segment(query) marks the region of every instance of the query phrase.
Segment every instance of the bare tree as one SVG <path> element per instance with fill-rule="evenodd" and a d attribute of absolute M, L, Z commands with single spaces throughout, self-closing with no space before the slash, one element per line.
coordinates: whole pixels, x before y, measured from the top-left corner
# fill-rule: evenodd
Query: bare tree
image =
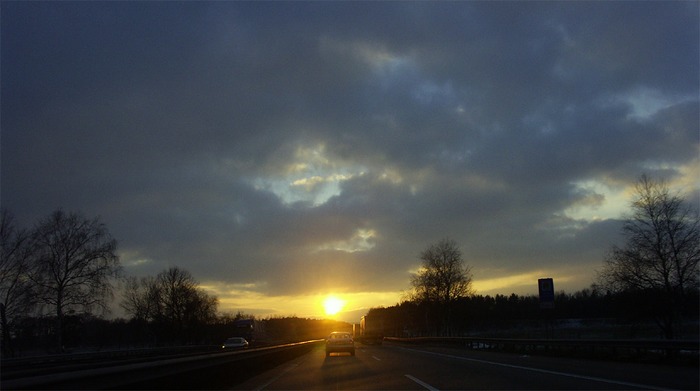
<path fill-rule="evenodd" d="M 127 312 L 140 320 L 144 320 L 151 323 L 157 334 L 172 341 L 184 342 L 184 340 L 194 338 L 198 328 L 215 320 L 218 303 L 218 299 L 202 290 L 190 272 L 177 267 L 172 267 L 160 273 L 156 277 L 132 278 L 128 279 L 122 306 Z"/>
<path fill-rule="evenodd" d="M 62 339 L 64 315 L 68 312 L 90 312 L 96 308 L 107 310 L 107 299 L 111 297 L 113 287 L 109 278 L 119 277 L 121 269 L 118 257 L 116 253 L 117 243 L 110 235 L 105 225 L 97 218 L 89 220 L 76 213 L 68 214 L 59 209 L 38 223 L 33 234 L 34 255 L 31 276 L 38 289 L 38 299 L 43 303 L 52 307 L 56 316 L 57 327 L 56 334 L 58 347 L 62 348 Z"/>
<path fill-rule="evenodd" d="M 125 288 L 123 294 L 123 299 L 120 306 L 128 313 L 132 315 L 136 320 L 147 321 L 153 320 L 160 311 L 159 309 L 160 301 L 160 293 L 159 288 L 154 277 L 149 276 L 139 279 L 135 277 L 129 277 L 125 278 Z"/>
<path fill-rule="evenodd" d="M 444 323 L 442 327 L 449 335 L 452 307 L 456 300 L 473 294 L 471 267 L 464 264 L 461 251 L 453 240 L 445 239 L 431 245 L 421 253 L 420 258 L 423 262 L 421 269 L 413 277 L 411 283 L 413 290 L 410 296 L 412 300 L 435 306 L 441 311 Z"/>
<path fill-rule="evenodd" d="M 598 273 L 599 284 L 611 291 L 626 291 L 635 292 L 650 301 L 645 304 L 653 313 L 666 338 L 673 338 L 680 312 L 685 304 L 686 294 L 689 289 L 698 289 L 698 267 L 700 260 L 700 229 L 698 211 L 677 195 L 671 195 L 666 183 L 655 181 L 643 174 L 635 186 L 636 196 L 631 205 L 632 211 L 621 230 L 627 240 L 623 247 L 613 246 L 604 261 L 604 266 Z"/>
<path fill-rule="evenodd" d="M 13 355 L 12 342 L 10 336 L 10 332 L 14 322 L 17 318 L 30 312 L 36 301 L 32 282 L 28 278 L 29 259 L 31 252 L 30 235 L 27 230 L 17 228 L 12 214 L 3 208 L 0 212 L 0 327 L 2 331 L 2 347 L 4 355 Z"/>

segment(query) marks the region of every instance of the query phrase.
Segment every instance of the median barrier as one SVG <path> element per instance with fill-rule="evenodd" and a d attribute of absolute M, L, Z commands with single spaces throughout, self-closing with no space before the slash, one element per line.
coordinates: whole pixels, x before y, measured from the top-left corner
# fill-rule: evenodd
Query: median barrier
<path fill-rule="evenodd" d="M 91 390 L 96 389 L 145 390 L 160 389 L 223 389 L 239 383 L 244 380 L 282 363 L 304 354 L 324 341 L 322 339 L 276 346 L 227 352 L 228 351 L 172 358 L 161 357 L 156 360 L 129 364 L 125 364 L 117 362 L 105 363 L 100 367 L 81 370 L 72 370 L 68 368 L 56 369 L 51 373 L 36 376 L 16 378 L 2 381 L 0 388 L 4 390 L 49 389 Z"/>

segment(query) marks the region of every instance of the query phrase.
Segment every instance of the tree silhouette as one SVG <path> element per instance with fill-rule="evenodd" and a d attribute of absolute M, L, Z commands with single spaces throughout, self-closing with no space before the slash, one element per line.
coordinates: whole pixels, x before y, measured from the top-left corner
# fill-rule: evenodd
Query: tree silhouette
<path fill-rule="evenodd" d="M 411 283 L 413 290 L 410 295 L 412 300 L 425 305 L 439 313 L 438 318 L 442 320 L 442 325 L 438 327 L 442 333 L 450 334 L 450 324 L 453 304 L 460 298 L 473 294 L 471 268 L 464 264 L 461 251 L 453 240 L 444 239 L 426 248 L 419 257 L 423 262 L 421 268 L 413 277 Z M 430 318 L 430 315 L 426 314 L 426 318 Z"/>
<path fill-rule="evenodd" d="M 198 284 L 189 271 L 176 267 L 172 267 L 161 272 L 156 277 L 130 278 L 127 281 L 122 307 L 137 320 L 149 323 L 154 335 L 171 342 L 191 342 L 198 337 L 203 326 L 215 322 L 218 300 L 215 296 L 208 295 Z"/>
<path fill-rule="evenodd" d="M 666 338 L 674 338 L 674 328 L 678 322 L 681 311 L 684 307 L 689 289 L 698 290 L 698 267 L 700 260 L 700 230 L 698 213 L 679 196 L 671 195 L 666 183 L 654 181 L 643 174 L 636 186 L 636 196 L 631 205 L 632 213 L 625 223 L 622 230 L 627 240 L 623 247 L 613 246 L 604 261 L 604 266 L 597 276 L 602 287 L 614 292 L 625 291 L 634 293 L 636 297 L 645 299 L 644 304 L 654 315 Z"/>
<path fill-rule="evenodd" d="M 7 356 L 13 356 L 12 341 L 10 336 L 14 321 L 20 316 L 28 313 L 33 307 L 36 301 L 32 282 L 28 279 L 29 263 L 32 248 L 30 244 L 30 234 L 27 230 L 18 228 L 11 213 L 3 208 L 0 212 L 0 327 L 2 331 L 2 344 L 3 354 Z"/>
<path fill-rule="evenodd" d="M 34 250 L 32 254 L 32 269 L 29 275 L 38 290 L 37 299 L 41 302 L 52 307 L 56 317 L 56 342 L 59 349 L 63 346 L 63 334 L 64 316 L 70 312 L 90 312 L 96 308 L 107 310 L 107 298 L 111 297 L 112 289 L 110 278 L 118 277 L 121 271 L 119 260 L 116 254 L 117 242 L 112 238 L 104 224 L 97 218 L 90 220 L 76 213 L 67 213 L 59 209 L 38 223 L 32 235 L 32 243 Z"/>

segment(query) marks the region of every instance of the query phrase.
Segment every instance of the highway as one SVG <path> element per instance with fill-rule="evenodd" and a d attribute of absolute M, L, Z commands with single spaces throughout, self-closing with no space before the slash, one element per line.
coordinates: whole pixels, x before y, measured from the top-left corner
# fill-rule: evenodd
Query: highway
<path fill-rule="evenodd" d="M 322 346 L 315 348 L 309 353 L 255 376 L 231 388 L 237 390 L 459 390 L 573 390 L 700 389 L 698 367 L 678 367 L 653 364 L 616 362 L 479 351 L 454 348 L 417 346 L 386 343 L 380 346 L 369 346 L 358 344 L 355 357 L 345 353 L 326 356 Z"/>

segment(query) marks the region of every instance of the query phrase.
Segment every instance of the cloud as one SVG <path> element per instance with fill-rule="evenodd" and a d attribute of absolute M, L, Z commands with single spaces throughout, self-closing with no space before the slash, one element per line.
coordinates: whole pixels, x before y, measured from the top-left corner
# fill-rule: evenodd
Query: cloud
<path fill-rule="evenodd" d="M 362 292 L 399 292 L 406 289 L 422 248 L 447 236 L 460 244 L 479 284 L 502 282 L 498 289 L 521 289 L 515 279 L 540 273 L 559 278 L 558 288 L 579 289 L 588 285 L 606 247 L 619 240 L 618 229 L 630 186 L 643 171 L 659 175 L 690 194 L 698 193 L 698 5 L 694 3 L 366 3 L 2 3 L 2 203 L 28 224 L 59 207 L 101 216 L 119 242 L 121 258 L 130 274 L 154 274 L 173 264 L 185 268 L 234 307 L 274 309 L 266 298 L 314 297 L 335 290 L 362 296 Z"/>

